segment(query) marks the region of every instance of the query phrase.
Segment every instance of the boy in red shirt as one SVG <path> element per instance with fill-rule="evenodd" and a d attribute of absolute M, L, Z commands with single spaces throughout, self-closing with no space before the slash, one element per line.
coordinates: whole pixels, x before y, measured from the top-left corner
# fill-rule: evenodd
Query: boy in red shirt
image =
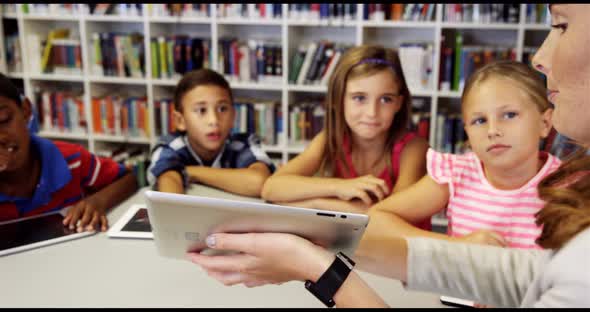
<path fill-rule="evenodd" d="M 60 210 L 65 208 L 69 209 L 64 220 L 64 225 L 79 232 L 99 229 L 105 232 L 108 227 L 108 222 L 105 215 L 106 211 L 128 197 L 137 190 L 136 177 L 123 166 L 107 158 L 97 157 L 78 145 L 59 141 L 53 142 L 30 133 L 27 124 L 32 115 L 32 105 L 4 75 L 0 73 L 0 222 Z"/>

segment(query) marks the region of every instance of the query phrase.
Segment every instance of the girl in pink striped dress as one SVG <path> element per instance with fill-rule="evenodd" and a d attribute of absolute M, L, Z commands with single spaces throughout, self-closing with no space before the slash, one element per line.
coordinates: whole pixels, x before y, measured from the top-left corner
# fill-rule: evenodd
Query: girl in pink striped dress
<path fill-rule="evenodd" d="M 538 149 L 540 140 L 548 135 L 552 127 L 551 119 L 552 109 L 547 99 L 544 84 L 540 76 L 523 63 L 504 61 L 486 65 L 474 73 L 467 82 L 462 97 L 462 116 L 472 152 L 461 155 L 441 153 L 429 148 L 427 155 L 427 175 L 411 187 L 386 199 L 371 208 L 370 214 L 375 222 L 369 224 L 367 235 L 382 233 L 385 227 L 403 236 L 426 236 L 454 241 L 481 243 L 520 248 L 539 248 L 535 241 L 542 231 L 535 223 L 535 215 L 544 205 L 537 192 L 537 184 L 560 166 L 560 159 Z M 425 231 L 411 226 L 421 220 L 429 218 L 446 208 L 448 223 L 448 235 Z M 384 218 L 382 214 L 388 214 L 390 218 Z"/>

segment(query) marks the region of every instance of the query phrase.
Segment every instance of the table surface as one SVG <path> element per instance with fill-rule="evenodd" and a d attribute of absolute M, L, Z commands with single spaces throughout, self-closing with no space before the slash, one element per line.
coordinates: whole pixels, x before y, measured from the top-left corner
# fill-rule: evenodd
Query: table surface
<path fill-rule="evenodd" d="M 0 258 L 0 307 L 141 307 L 145 308 L 168 307 L 253 307 L 270 308 L 309 307 L 316 308 L 325 306 L 305 289 L 302 282 L 291 282 L 280 285 L 269 285 L 253 288 L 237 285 L 228 287 L 210 277 L 199 267 L 187 261 L 164 258 L 158 255 L 153 240 L 110 238 L 104 232 L 94 235 L 6 256 Z M 393 307 L 443 307 L 437 294 L 409 291 L 404 290 L 399 281 L 360 271 L 360 275 Z M 144 188 L 108 213 L 109 225 L 114 224 L 132 204 L 144 203 L 143 194 L 148 188 Z M 259 199 L 238 196 L 216 189 L 194 184 L 187 193 L 203 196 L 260 201 Z"/>

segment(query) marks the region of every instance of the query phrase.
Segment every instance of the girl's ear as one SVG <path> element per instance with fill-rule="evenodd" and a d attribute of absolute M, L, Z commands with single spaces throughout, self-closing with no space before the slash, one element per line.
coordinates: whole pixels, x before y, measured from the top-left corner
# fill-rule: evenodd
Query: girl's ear
<path fill-rule="evenodd" d="M 176 127 L 177 130 L 182 131 L 186 131 L 186 123 L 183 114 L 179 112 L 174 109 L 173 112 L 173 117 L 175 121 Z"/>
<path fill-rule="evenodd" d="M 552 121 L 553 108 L 550 108 L 541 114 L 541 138 L 546 138 L 549 134 L 553 126 Z"/>

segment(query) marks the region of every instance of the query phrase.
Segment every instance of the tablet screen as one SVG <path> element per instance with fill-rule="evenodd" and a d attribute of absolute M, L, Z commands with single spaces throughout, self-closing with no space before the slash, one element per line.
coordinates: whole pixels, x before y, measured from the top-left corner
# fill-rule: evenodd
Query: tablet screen
<path fill-rule="evenodd" d="M 0 251 L 12 248 L 18 247 L 65 236 L 75 233 L 75 230 L 70 230 L 62 224 L 63 216 L 58 213 L 52 213 L 45 216 L 22 220 L 15 222 L 0 224 Z"/>
<path fill-rule="evenodd" d="M 124 226 L 121 230 L 125 232 L 129 231 L 134 232 L 151 232 L 151 227 L 149 221 L 148 215 L 147 208 L 139 208 L 128 222 Z"/>

